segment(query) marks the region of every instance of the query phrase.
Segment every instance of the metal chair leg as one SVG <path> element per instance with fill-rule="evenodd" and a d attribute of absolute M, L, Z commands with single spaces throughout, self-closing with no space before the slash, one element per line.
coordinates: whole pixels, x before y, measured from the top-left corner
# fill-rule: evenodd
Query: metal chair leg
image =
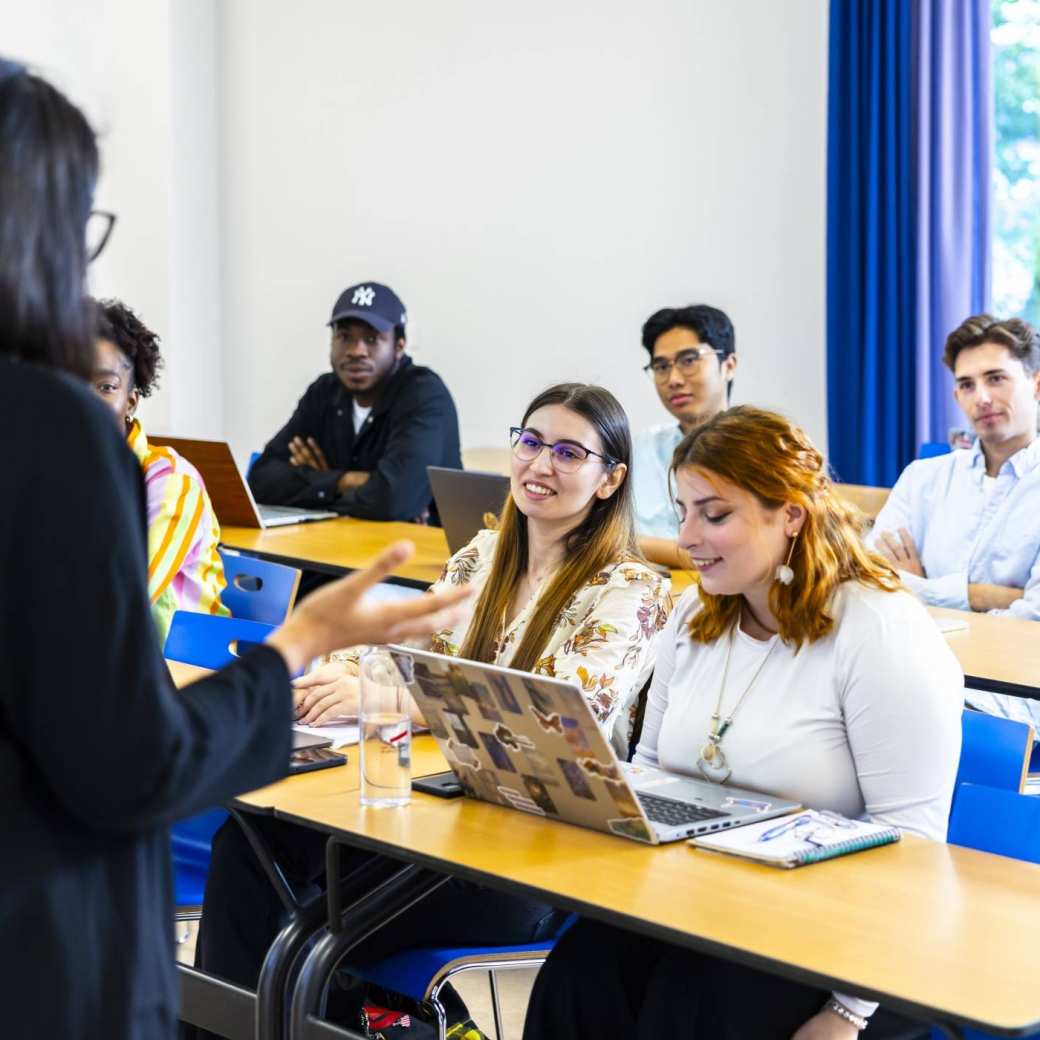
<path fill-rule="evenodd" d="M 494 1022 L 496 1040 L 504 1040 L 504 1033 L 502 1025 L 502 1020 L 499 991 L 496 971 L 492 968 L 488 973 L 489 977 L 491 996 L 492 1009 Z"/>
<path fill-rule="evenodd" d="M 438 1040 L 447 1040 L 447 1017 L 446 1010 L 440 1001 L 438 995 L 434 994 L 429 998 L 427 1002 L 434 1012 L 437 1019 L 437 1028 Z"/>
<path fill-rule="evenodd" d="M 292 995 L 290 1013 L 289 1038 L 301 1038 L 307 1036 L 320 1010 L 329 981 L 337 963 L 349 952 L 381 927 L 420 901 L 447 881 L 448 877 L 412 865 L 402 867 L 383 883 L 350 905 L 344 905 L 343 894 L 336 885 L 329 888 L 329 910 L 330 928 L 320 935 L 302 963 Z M 335 839 L 330 839 L 327 872 L 328 877 L 339 877 L 338 850 Z"/>

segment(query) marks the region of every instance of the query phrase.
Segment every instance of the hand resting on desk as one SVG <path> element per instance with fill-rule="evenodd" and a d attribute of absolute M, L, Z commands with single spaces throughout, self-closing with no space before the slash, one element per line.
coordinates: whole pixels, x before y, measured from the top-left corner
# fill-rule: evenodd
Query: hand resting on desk
<path fill-rule="evenodd" d="M 414 544 L 403 540 L 386 549 L 371 566 L 323 587 L 306 598 L 287 620 L 266 642 L 283 656 L 290 674 L 300 671 L 309 661 L 338 647 L 403 641 L 410 638 L 431 635 L 454 623 L 459 606 L 474 591 L 467 586 L 457 586 L 408 600 L 396 601 L 363 601 L 366 591 L 386 578 L 414 553 Z"/>
<path fill-rule="evenodd" d="M 330 662 L 301 677 L 294 682 L 294 703 L 297 724 L 310 726 L 321 726 L 359 713 L 360 685 L 356 664 L 352 662 Z M 425 727 L 425 722 L 414 700 L 408 696 L 408 709 L 414 727 Z"/>

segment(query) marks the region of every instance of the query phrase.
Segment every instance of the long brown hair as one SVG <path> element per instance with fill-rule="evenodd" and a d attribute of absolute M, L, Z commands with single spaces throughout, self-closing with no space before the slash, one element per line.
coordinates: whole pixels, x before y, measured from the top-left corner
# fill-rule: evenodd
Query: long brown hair
<path fill-rule="evenodd" d="M 805 510 L 805 520 L 795 542 L 790 564 L 795 576 L 790 586 L 774 581 L 769 594 L 769 604 L 783 640 L 799 647 L 829 634 L 835 621 L 828 612 L 838 586 L 849 579 L 883 591 L 895 591 L 902 586 L 895 569 L 881 556 L 868 550 L 861 540 L 861 513 L 836 496 L 822 456 L 805 432 L 777 413 L 740 405 L 723 412 L 689 433 L 678 445 L 672 458 L 671 475 L 683 468 L 694 468 L 709 477 L 716 475 L 753 494 L 766 509 L 779 509 L 785 504 L 797 504 Z M 709 642 L 719 638 L 740 620 L 741 595 L 713 595 L 699 588 L 701 607 L 690 622 L 690 633 L 697 642 Z"/>
<path fill-rule="evenodd" d="M 639 559 L 632 512 L 631 483 L 627 476 L 612 496 L 605 499 L 596 497 L 586 518 L 565 536 L 565 560 L 539 598 L 537 607 L 509 664 L 513 668 L 530 671 L 535 666 L 561 615 L 575 594 L 603 569 L 623 559 Z M 466 659 L 492 661 L 505 612 L 528 563 L 528 520 L 508 494 L 502 513 L 494 558 L 459 654 Z M 605 456 L 631 467 L 631 437 L 627 417 L 617 399 L 603 387 L 577 383 L 555 385 L 537 396 L 526 409 L 521 425 L 539 408 L 559 404 L 586 419 L 598 432 Z M 587 464 L 600 464 L 592 459 Z"/>

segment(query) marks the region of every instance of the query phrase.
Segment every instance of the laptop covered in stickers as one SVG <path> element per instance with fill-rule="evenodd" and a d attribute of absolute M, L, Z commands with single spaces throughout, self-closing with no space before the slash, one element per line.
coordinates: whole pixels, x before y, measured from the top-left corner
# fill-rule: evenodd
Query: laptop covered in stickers
<path fill-rule="evenodd" d="M 390 647 L 431 732 L 466 794 L 479 800 L 651 844 L 676 841 L 774 817 L 798 810 L 799 803 L 618 760 L 579 688 L 564 681 L 491 665 L 403 647 Z"/>

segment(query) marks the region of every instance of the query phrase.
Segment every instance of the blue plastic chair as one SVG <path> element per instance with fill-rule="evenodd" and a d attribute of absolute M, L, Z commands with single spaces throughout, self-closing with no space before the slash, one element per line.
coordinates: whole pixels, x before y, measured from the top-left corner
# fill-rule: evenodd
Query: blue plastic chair
<path fill-rule="evenodd" d="M 261 643 L 273 631 L 275 626 L 245 619 L 224 617 L 178 610 L 173 616 L 163 651 L 165 658 L 213 669 L 223 668 L 251 647 Z"/>
<path fill-rule="evenodd" d="M 954 789 L 956 802 L 961 784 L 975 784 L 1017 792 L 1023 789 L 1033 747 L 1033 730 L 1027 725 L 1020 722 L 971 710 L 965 710 L 962 715 L 962 746 L 959 766 Z"/>
<path fill-rule="evenodd" d="M 273 630 L 273 626 L 245 620 L 177 610 L 173 617 L 163 652 L 167 658 L 209 668 L 220 668 L 230 663 L 250 646 L 261 642 Z M 171 830 L 171 844 L 174 867 L 175 891 L 175 917 L 177 921 L 198 920 L 201 916 L 204 889 L 211 855 L 212 836 L 228 817 L 224 810 L 214 809 L 174 824 Z"/>
<path fill-rule="evenodd" d="M 227 584 L 221 596 L 222 601 L 234 618 L 245 619 L 275 626 L 283 623 L 294 605 L 302 574 L 299 569 L 222 549 L 218 550 L 222 560 Z"/>
<path fill-rule="evenodd" d="M 197 920 L 200 916 L 211 853 L 212 840 L 215 833 L 228 817 L 227 812 L 221 809 L 214 809 L 175 824 L 171 832 L 171 846 L 175 867 L 175 914 L 178 921 Z"/>
<path fill-rule="evenodd" d="M 439 999 L 440 992 L 452 977 L 465 972 L 479 970 L 488 972 L 496 1040 L 502 1040 L 502 1018 L 496 972 L 541 965 L 549 955 L 556 941 L 576 920 L 576 915 L 569 915 L 555 935 L 537 943 L 496 947 L 437 947 L 406 951 L 362 967 L 357 972 L 367 981 L 415 1000 L 428 1003 L 437 1017 L 439 1040 L 445 1040 L 447 1027 L 446 1011 Z"/>
<path fill-rule="evenodd" d="M 1004 790 L 973 784 L 965 784 L 959 791 L 950 822 L 948 843 L 1040 864 L 1040 799 Z M 963 1029 L 964 1040 L 992 1040 L 991 1035 L 968 1029 Z M 942 1040 L 942 1034 L 933 1029 L 933 1040 Z M 1031 1034 L 1028 1040 L 1038 1040 L 1040 1034 Z"/>
<path fill-rule="evenodd" d="M 256 462 L 261 456 L 263 452 L 255 451 L 251 453 L 251 454 L 247 464 L 246 473 L 247 480 L 251 470 Z"/>
<path fill-rule="evenodd" d="M 918 457 L 920 459 L 925 459 L 950 453 L 951 449 L 948 443 L 941 441 L 935 441 L 931 442 L 923 442 L 920 447 Z"/>

